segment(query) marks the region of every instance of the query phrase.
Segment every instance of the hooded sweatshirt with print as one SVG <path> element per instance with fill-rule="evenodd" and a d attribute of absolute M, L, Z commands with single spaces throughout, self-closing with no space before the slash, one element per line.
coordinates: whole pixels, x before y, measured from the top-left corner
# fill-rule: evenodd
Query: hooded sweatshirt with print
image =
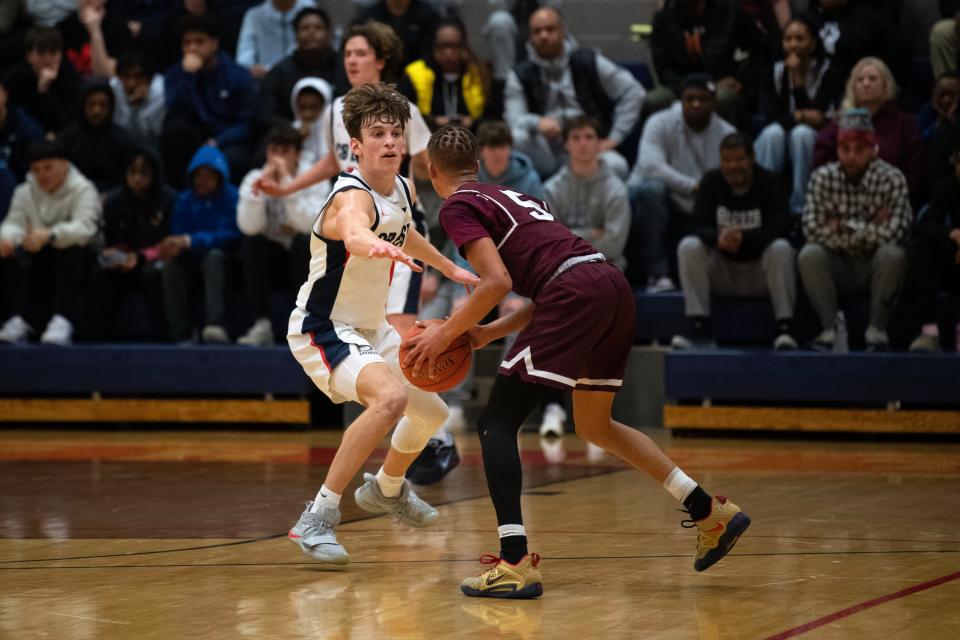
<path fill-rule="evenodd" d="M 626 264 L 623 252 L 629 230 L 631 212 L 626 185 L 601 158 L 598 171 L 594 175 L 587 177 L 578 176 L 572 172 L 568 163 L 545 184 L 546 198 L 551 213 L 574 233 L 587 241 L 622 270 Z M 600 230 L 600 235 L 595 237 L 596 230 Z"/>
<path fill-rule="evenodd" d="M 229 183 L 229 168 L 225 157 L 219 149 L 205 144 L 194 155 L 187 170 L 190 176 L 200 167 L 210 167 L 221 176 L 221 185 L 210 197 L 202 198 L 197 195 L 191 186 L 181 192 L 177 197 L 171 218 L 170 230 L 173 235 L 190 235 L 190 251 L 198 257 L 205 255 L 210 249 L 226 247 L 239 239 L 240 233 L 236 221 L 238 194 L 237 188 Z"/>
<path fill-rule="evenodd" d="M 29 228 L 46 228 L 56 235 L 50 245 L 57 249 L 87 245 L 97 232 L 101 211 L 101 203 L 96 187 L 71 164 L 62 186 L 52 193 L 48 193 L 38 186 L 32 173 L 27 176 L 26 182 L 16 187 L 9 211 L 0 228 L 0 239 L 19 244 L 26 235 Z"/>

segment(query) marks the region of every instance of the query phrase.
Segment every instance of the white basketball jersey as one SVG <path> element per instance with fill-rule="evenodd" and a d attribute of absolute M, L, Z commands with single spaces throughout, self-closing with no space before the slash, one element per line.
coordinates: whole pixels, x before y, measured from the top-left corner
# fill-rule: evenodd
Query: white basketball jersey
<path fill-rule="evenodd" d="M 387 196 L 378 193 L 366 183 L 358 169 L 340 174 L 331 193 L 314 223 L 311 236 L 311 256 L 308 281 L 300 288 L 296 308 L 304 318 L 300 329 L 304 333 L 327 331 L 332 327 L 331 321 L 345 324 L 359 329 L 378 329 L 385 321 L 385 305 L 395 262 L 388 259 L 371 259 L 364 256 L 350 256 L 343 242 L 326 239 L 321 234 L 324 215 L 336 194 L 352 189 L 360 189 L 372 195 L 376 211 L 376 217 L 371 229 L 378 237 L 399 247 L 403 247 L 412 224 L 412 203 L 408 185 L 400 175 L 395 176 L 394 190 Z"/>

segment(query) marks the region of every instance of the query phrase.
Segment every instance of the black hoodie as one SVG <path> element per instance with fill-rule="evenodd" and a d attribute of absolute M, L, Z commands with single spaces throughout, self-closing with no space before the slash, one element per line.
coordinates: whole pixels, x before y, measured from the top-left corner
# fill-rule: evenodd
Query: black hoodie
<path fill-rule="evenodd" d="M 176 192 L 166 184 L 160 158 L 152 148 L 145 146 L 135 148 L 123 169 L 124 173 L 134 158 L 143 154 L 154 170 L 154 179 L 150 191 L 144 199 L 137 198 L 127 185 L 125 178 L 121 185 L 110 191 L 105 198 L 102 222 L 105 247 L 117 247 L 127 250 L 140 250 L 154 246 L 169 234 L 169 223 Z"/>
<path fill-rule="evenodd" d="M 136 142 L 128 132 L 113 123 L 113 113 L 115 106 L 115 97 L 109 85 L 103 81 L 91 81 L 84 86 L 80 99 L 80 117 L 57 136 L 68 158 L 82 174 L 93 182 L 101 193 L 119 185 L 123 178 L 125 167 Z M 110 106 L 109 114 L 104 124 L 98 127 L 91 126 L 83 116 L 83 106 L 88 96 L 96 91 L 106 96 Z"/>

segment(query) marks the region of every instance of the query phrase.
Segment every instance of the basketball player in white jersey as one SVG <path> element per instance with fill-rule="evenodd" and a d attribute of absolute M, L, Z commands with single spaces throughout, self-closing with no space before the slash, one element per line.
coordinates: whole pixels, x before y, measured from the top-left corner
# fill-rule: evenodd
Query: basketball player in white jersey
<path fill-rule="evenodd" d="M 447 407 L 437 394 L 425 392 L 405 382 L 398 363 L 399 335 L 387 321 L 385 313 L 389 284 L 398 263 L 420 271 L 413 259 L 421 260 L 455 281 L 468 285 L 478 285 L 479 278 L 448 260 L 412 227 L 413 185 L 397 174 L 404 152 L 404 127 L 410 116 L 409 101 L 393 88 L 382 84 L 366 84 L 351 90 L 343 100 L 343 118 L 351 137 L 350 150 L 358 157 L 358 168 L 341 174 L 312 228 L 310 271 L 290 318 L 288 342 L 294 355 L 314 382 L 333 402 L 356 401 L 366 408 L 346 430 L 322 487 L 287 536 L 311 559 L 339 564 L 350 562 L 346 550 L 338 543 L 333 529 L 340 521 L 339 503 L 342 493 L 384 436 L 396 425 L 387 457 L 376 475 L 364 474 L 364 483 L 354 492 L 357 505 L 371 513 L 390 513 L 394 520 L 415 527 L 429 526 L 439 517 L 437 511 L 418 498 L 403 475 L 447 416 Z"/>
<path fill-rule="evenodd" d="M 351 26 L 344 35 L 342 51 L 347 78 L 353 88 L 368 83 L 376 83 L 393 76 L 402 59 L 402 43 L 391 27 L 379 22 L 372 21 Z M 351 150 L 350 139 L 342 117 L 343 97 L 338 97 L 326 107 L 321 118 L 328 154 L 309 169 L 282 186 L 267 177 L 256 182 L 256 188 L 273 197 L 282 197 L 357 167 L 357 159 Z M 418 314 L 421 275 L 399 262 L 394 271 L 386 306 L 387 319 L 402 336 L 414 325 Z M 415 464 L 416 477 L 438 481 L 457 465 L 459 458 L 453 439 L 443 424 L 435 433 L 423 455 Z M 410 102 L 410 119 L 404 130 L 406 154 L 410 157 L 412 171 L 418 178 L 427 179 L 426 152 L 430 131 L 417 106 Z"/>

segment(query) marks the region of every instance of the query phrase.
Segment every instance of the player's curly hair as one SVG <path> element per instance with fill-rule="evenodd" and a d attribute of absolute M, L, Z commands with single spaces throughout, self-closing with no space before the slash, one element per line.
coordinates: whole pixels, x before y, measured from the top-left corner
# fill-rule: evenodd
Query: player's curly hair
<path fill-rule="evenodd" d="M 399 79 L 400 67 L 403 60 L 403 43 L 397 34 L 389 25 L 373 20 L 350 26 L 343 36 L 341 50 L 342 55 L 349 40 L 355 37 L 363 37 L 374 52 L 377 59 L 384 61 L 384 66 L 381 72 L 381 77 L 384 81 L 393 82 Z"/>
<path fill-rule="evenodd" d="M 440 170 L 446 173 L 465 173 L 475 171 L 479 159 L 480 143 L 478 138 L 467 128 L 457 125 L 447 125 L 434 132 L 429 139 L 427 150 L 430 162 Z"/>
<path fill-rule="evenodd" d="M 396 90 L 395 85 L 382 83 L 368 83 L 350 90 L 344 97 L 342 115 L 345 127 L 351 138 L 362 139 L 362 128 L 377 122 L 396 124 L 404 129 L 410 117 L 410 104 L 408 99 Z"/>

